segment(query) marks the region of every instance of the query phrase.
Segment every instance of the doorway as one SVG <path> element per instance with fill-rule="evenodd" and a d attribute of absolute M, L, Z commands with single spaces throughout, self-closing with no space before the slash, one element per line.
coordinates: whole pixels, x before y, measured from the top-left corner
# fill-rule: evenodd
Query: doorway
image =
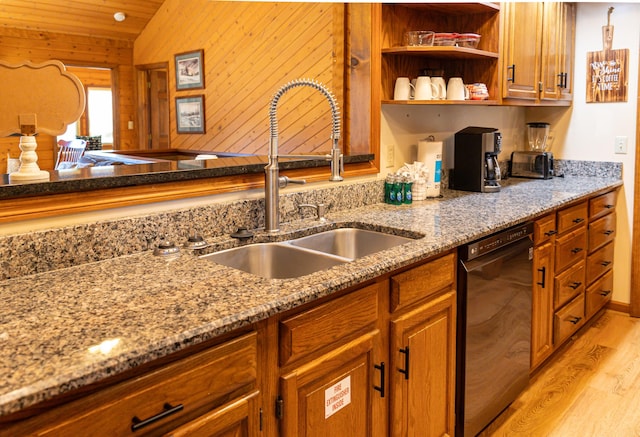
<path fill-rule="evenodd" d="M 140 126 L 139 133 L 139 143 L 143 149 L 165 149 L 170 147 L 169 110 L 168 67 L 166 63 L 141 66 L 137 66 L 138 72 L 137 80 L 138 96 L 138 118 Z"/>

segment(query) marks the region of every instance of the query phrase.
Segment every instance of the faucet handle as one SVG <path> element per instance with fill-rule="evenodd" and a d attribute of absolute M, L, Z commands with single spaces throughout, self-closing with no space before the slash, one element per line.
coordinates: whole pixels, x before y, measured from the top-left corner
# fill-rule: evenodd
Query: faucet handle
<path fill-rule="evenodd" d="M 290 179 L 289 177 L 285 176 L 280 176 L 278 179 L 279 184 L 279 188 L 283 188 L 287 186 L 289 184 L 298 184 L 303 185 L 301 184 L 306 184 L 306 180 L 302 179 Z"/>

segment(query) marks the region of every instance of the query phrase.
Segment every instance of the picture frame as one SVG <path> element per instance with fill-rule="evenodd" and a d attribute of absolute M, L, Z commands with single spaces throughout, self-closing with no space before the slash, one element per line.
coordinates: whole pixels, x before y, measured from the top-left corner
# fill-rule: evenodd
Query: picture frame
<path fill-rule="evenodd" d="M 197 96 L 179 97 L 175 97 L 176 107 L 176 112 L 177 134 L 203 134 L 206 132 L 205 125 L 206 119 L 205 114 L 204 95 L 195 95 Z"/>
<path fill-rule="evenodd" d="M 175 61 L 176 88 L 178 91 L 183 90 L 204 89 L 205 85 L 204 80 L 204 50 L 200 49 L 194 51 L 181 53 L 174 55 Z"/>

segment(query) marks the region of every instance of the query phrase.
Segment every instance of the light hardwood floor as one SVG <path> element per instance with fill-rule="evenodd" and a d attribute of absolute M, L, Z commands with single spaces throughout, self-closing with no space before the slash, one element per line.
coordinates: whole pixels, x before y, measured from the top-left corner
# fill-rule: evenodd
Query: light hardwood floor
<path fill-rule="evenodd" d="M 528 389 L 486 429 L 479 435 L 483 437 L 495 436 L 570 437 L 617 437 L 640 436 L 640 318 L 632 318 L 625 314 L 608 310 L 582 333 L 559 355 L 534 376 Z"/>

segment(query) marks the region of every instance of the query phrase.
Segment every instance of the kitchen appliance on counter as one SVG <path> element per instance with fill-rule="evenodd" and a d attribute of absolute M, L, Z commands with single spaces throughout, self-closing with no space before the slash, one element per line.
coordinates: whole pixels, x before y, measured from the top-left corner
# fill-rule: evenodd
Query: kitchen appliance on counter
<path fill-rule="evenodd" d="M 501 150 L 501 133 L 494 128 L 470 126 L 457 132 L 454 137 L 454 166 L 451 170 L 449 188 L 460 190 L 482 192 L 500 192 L 501 173 L 498 161 L 498 156 Z"/>
<path fill-rule="evenodd" d="M 533 222 L 527 222 L 497 233 L 459 248 L 457 301 L 456 416 L 455 436 L 460 437 L 475 436 L 506 408 L 528 386 L 530 361 L 532 296 Z"/>
<path fill-rule="evenodd" d="M 527 124 L 528 151 L 516 151 L 512 152 L 509 167 L 509 172 L 511 176 L 516 177 L 543 179 L 548 179 L 554 176 L 553 159 L 553 154 L 548 151 L 550 144 L 548 143 L 550 126 L 548 122 L 532 122 Z"/>
<path fill-rule="evenodd" d="M 554 168 L 553 153 L 544 151 L 542 152 L 536 151 L 514 151 L 511 155 L 511 160 L 509 166 L 509 172 L 512 177 L 517 177 L 539 179 L 551 179 L 554 175 Z"/>

